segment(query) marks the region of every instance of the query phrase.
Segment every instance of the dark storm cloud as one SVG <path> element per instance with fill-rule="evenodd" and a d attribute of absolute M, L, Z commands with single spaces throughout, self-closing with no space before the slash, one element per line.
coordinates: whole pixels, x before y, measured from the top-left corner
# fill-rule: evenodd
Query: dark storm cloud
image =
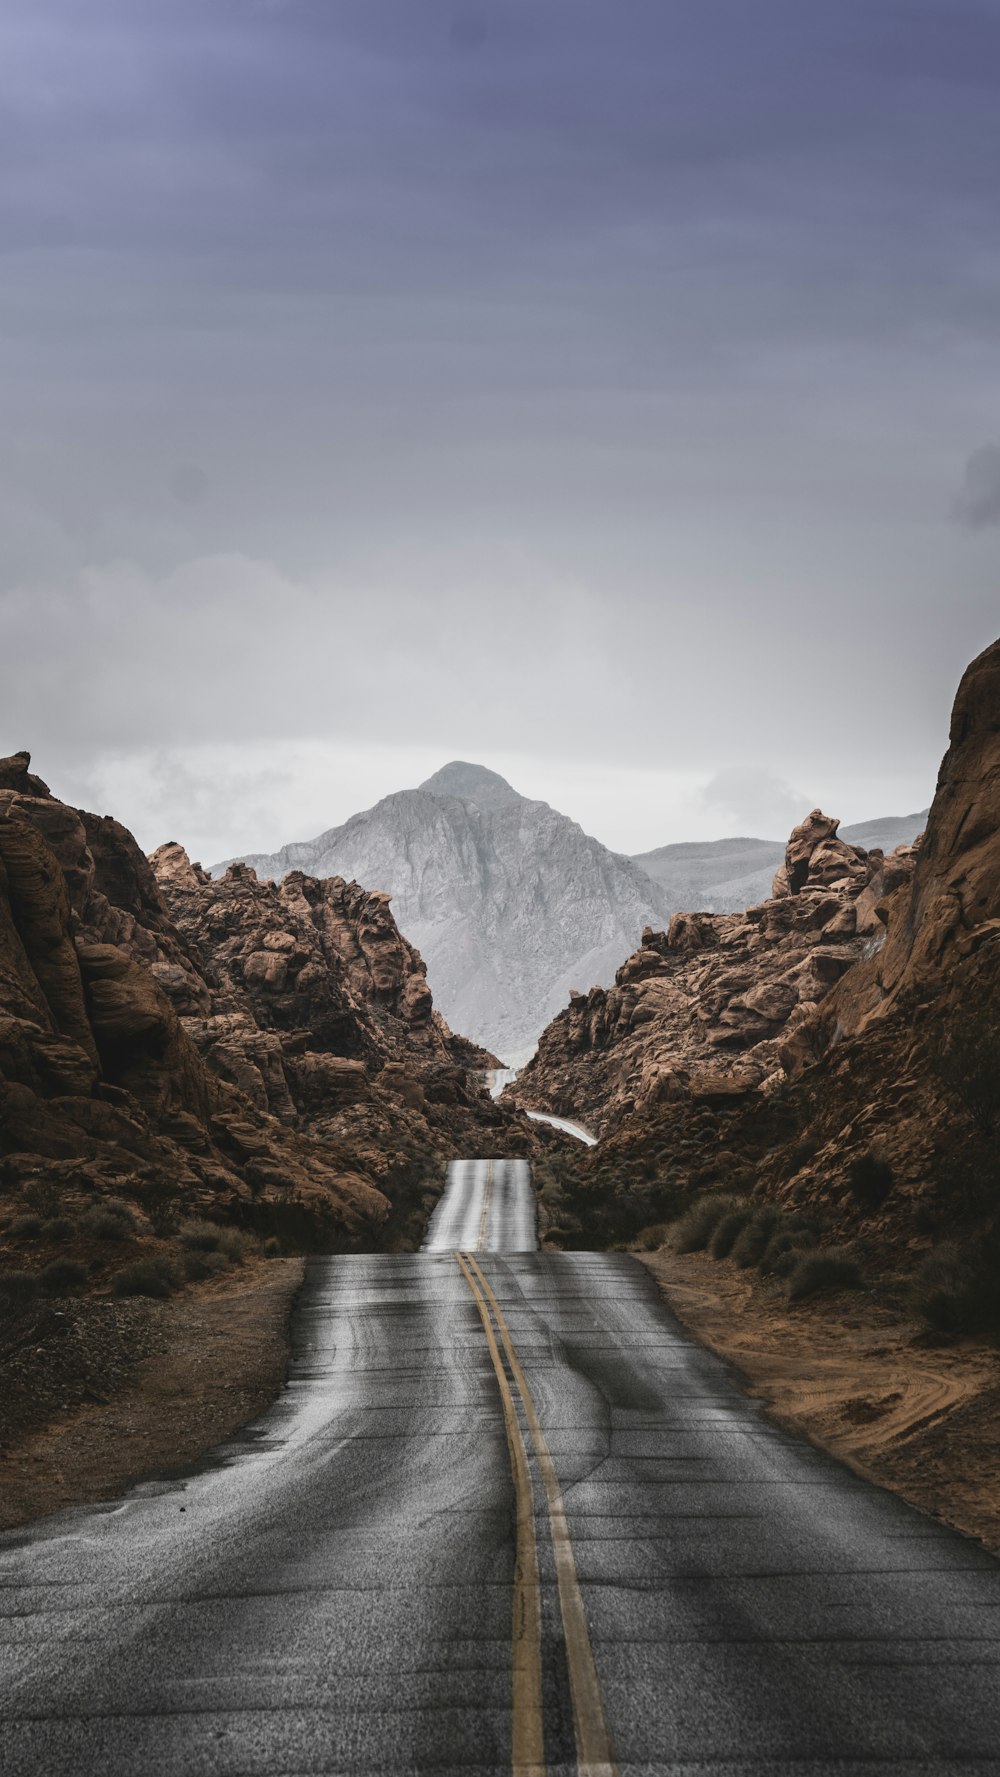
<path fill-rule="evenodd" d="M 1000 6 L 905 0 L 216 0 L 13 0 L 0 20 L 0 355 L 6 403 L 0 454 L 0 644 L 10 743 L 82 751 L 343 732 L 424 737 L 475 757 L 517 728 L 526 746 L 610 759 L 662 758 L 722 773 L 749 750 L 763 774 L 741 804 L 763 810 L 786 770 L 820 783 L 819 754 L 867 759 L 866 723 L 817 720 L 818 686 L 837 683 L 933 765 L 954 676 L 994 627 L 992 562 L 973 552 L 984 495 L 966 482 L 964 531 L 946 522 L 956 465 L 994 423 L 982 410 L 1000 347 L 993 214 L 999 171 Z"/>

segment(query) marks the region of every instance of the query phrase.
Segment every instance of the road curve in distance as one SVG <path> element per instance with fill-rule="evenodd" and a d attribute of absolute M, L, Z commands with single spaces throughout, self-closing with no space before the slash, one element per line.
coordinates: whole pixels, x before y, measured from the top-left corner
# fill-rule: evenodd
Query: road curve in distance
<path fill-rule="evenodd" d="M 589 1146 L 597 1146 L 597 1137 L 576 1122 L 552 1115 L 528 1110 L 526 1114 L 528 1118 L 534 1121 L 545 1123 L 574 1137 Z"/>

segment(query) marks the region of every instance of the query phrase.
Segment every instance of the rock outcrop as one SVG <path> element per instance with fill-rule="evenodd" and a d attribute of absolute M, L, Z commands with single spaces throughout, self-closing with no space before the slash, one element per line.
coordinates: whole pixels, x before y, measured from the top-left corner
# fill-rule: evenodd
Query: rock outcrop
<path fill-rule="evenodd" d="M 670 906 L 675 909 L 695 908 L 715 912 L 739 912 L 769 897 L 775 873 L 784 862 L 785 847 L 781 842 L 746 837 L 670 844 L 632 858 L 665 892 Z M 927 809 L 912 815 L 869 820 L 839 829 L 839 838 L 851 846 L 888 853 L 903 845 L 911 845 L 927 824 Z"/>
<path fill-rule="evenodd" d="M 998 641 L 969 666 L 956 696 L 949 745 L 920 845 L 864 857 L 838 840 L 835 825 L 816 812 L 792 835 L 773 898 L 741 918 L 690 916 L 647 938 L 610 993 L 578 1001 L 544 1035 L 537 1061 L 511 1089 L 522 1104 L 597 1118 L 606 1134 L 594 1158 L 578 1162 L 574 1198 L 587 1238 L 627 1238 L 673 1214 L 702 1191 L 724 1188 L 805 1221 L 855 1252 L 867 1277 L 882 1276 L 944 1332 L 998 1330 L 996 1268 L 1000 1251 L 1000 648 Z M 747 1023 L 749 1012 L 768 1021 L 763 1030 Z"/>
<path fill-rule="evenodd" d="M 581 1116 L 606 1133 L 628 1118 L 650 1116 L 667 1101 L 735 1102 L 752 1093 L 772 1093 L 785 1078 L 784 1047 L 834 987 L 883 936 L 882 902 L 910 877 L 917 847 L 868 853 L 837 838 L 838 822 L 815 809 L 792 833 L 769 900 L 738 914 L 677 913 L 665 933 L 647 927 L 641 946 L 617 972 L 614 986 L 571 997 L 570 1005 L 544 1032 L 536 1055 L 504 1096 L 528 1108 Z"/>
<path fill-rule="evenodd" d="M 294 870 L 279 883 L 259 881 L 252 867 L 235 863 L 216 881 L 173 843 L 153 854 L 152 863 L 162 895 L 179 933 L 203 961 L 212 989 L 211 1011 L 185 1010 L 186 982 L 176 981 L 184 1027 L 213 1072 L 239 1086 L 262 1110 L 316 1133 L 375 1146 L 371 1164 L 378 1170 L 378 1150 L 392 1147 L 392 1132 L 402 1118 L 423 1122 L 431 1145 L 464 1127 L 468 1140 L 477 1140 L 469 1119 L 496 1126 L 477 1079 L 497 1064 L 496 1057 L 453 1035 L 434 1007 L 422 958 L 398 931 L 386 895 L 337 878 L 319 880 Z"/>
<path fill-rule="evenodd" d="M 318 883 L 298 875 L 278 890 L 238 868 L 216 885 L 176 847 L 163 848 L 156 859 L 163 887 L 130 833 L 114 820 L 82 813 L 58 801 L 20 753 L 0 763 L 0 1182 L 8 1193 L 27 1185 L 56 1199 L 123 1189 L 184 1204 L 187 1213 L 233 1205 L 264 1226 L 292 1209 L 324 1244 L 371 1242 L 390 1211 L 393 1178 L 420 1152 L 430 1159 L 482 1146 L 502 1151 L 510 1125 L 469 1071 L 491 1060 L 451 1035 L 433 1007 L 421 960 L 397 932 L 385 897 L 343 882 Z"/>

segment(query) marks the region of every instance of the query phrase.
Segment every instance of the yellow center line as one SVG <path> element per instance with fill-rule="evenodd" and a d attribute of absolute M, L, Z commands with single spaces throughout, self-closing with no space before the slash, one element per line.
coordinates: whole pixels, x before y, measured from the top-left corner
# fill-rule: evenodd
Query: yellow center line
<path fill-rule="evenodd" d="M 478 1308 L 500 1392 L 507 1440 L 515 1491 L 516 1527 L 512 1630 L 512 1762 L 514 1777 L 544 1777 L 545 1768 L 541 1679 L 541 1612 L 532 1487 L 525 1448 L 514 1400 L 495 1338 L 488 1308 L 462 1253 L 454 1254 Z"/>
<path fill-rule="evenodd" d="M 506 1355 L 519 1392 L 538 1461 L 548 1507 L 569 1676 L 579 1777 L 618 1777 L 598 1676 L 596 1669 L 560 1485 L 526 1379 L 498 1302 L 474 1255 L 469 1255 L 470 1264 L 493 1311 Z"/>
<path fill-rule="evenodd" d="M 493 1160 L 489 1159 L 486 1163 L 486 1174 L 483 1203 L 476 1245 L 477 1250 L 484 1250 L 488 1227 L 488 1223 L 493 1187 Z"/>

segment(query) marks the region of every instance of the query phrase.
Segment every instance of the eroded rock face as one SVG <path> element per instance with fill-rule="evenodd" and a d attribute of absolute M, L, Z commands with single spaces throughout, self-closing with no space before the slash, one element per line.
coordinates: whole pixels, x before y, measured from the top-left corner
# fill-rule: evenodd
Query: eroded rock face
<path fill-rule="evenodd" d="M 398 935 L 385 897 L 345 883 L 318 883 L 297 873 L 279 891 L 239 869 L 216 885 L 174 845 L 156 857 L 164 889 L 130 833 L 113 819 L 82 813 L 58 801 L 20 753 L 0 763 L 0 1168 L 6 1181 L 70 1181 L 77 1193 L 129 1179 L 199 1207 L 223 1201 L 294 1201 L 331 1242 L 369 1240 L 390 1207 L 380 1185 L 411 1155 L 503 1148 L 510 1121 L 479 1088 L 468 1068 L 489 1061 L 452 1036 L 434 1011 L 420 959 Z"/>
<path fill-rule="evenodd" d="M 186 1029 L 212 1068 L 283 1120 L 359 1125 L 399 1111 L 394 1068 L 413 1082 L 406 1103 L 426 1116 L 428 1104 L 485 1109 L 464 1074 L 471 1067 L 480 1071 L 496 1065 L 495 1058 L 454 1037 L 433 1005 L 422 958 L 397 930 L 387 896 L 337 878 L 318 880 L 294 870 L 279 883 L 259 881 L 252 867 L 237 863 L 214 881 L 173 843 L 155 852 L 152 861 L 161 892 L 182 936 L 202 959 L 213 983 L 213 1016 L 186 1018 Z"/>
<path fill-rule="evenodd" d="M 614 987 L 572 997 L 569 1007 L 545 1030 L 535 1058 L 507 1092 L 517 1103 L 566 1115 L 582 1115 L 605 1131 L 630 1118 L 651 1115 L 665 1102 L 735 1099 L 754 1091 L 770 1093 L 785 1075 L 785 1047 L 840 981 L 883 936 L 882 909 L 886 894 L 908 880 L 916 858 L 913 846 L 886 857 L 843 844 L 837 837 L 837 821 L 816 810 L 792 833 L 772 899 L 739 914 L 675 914 L 665 935 L 647 928 L 640 948 L 618 971 Z"/>

